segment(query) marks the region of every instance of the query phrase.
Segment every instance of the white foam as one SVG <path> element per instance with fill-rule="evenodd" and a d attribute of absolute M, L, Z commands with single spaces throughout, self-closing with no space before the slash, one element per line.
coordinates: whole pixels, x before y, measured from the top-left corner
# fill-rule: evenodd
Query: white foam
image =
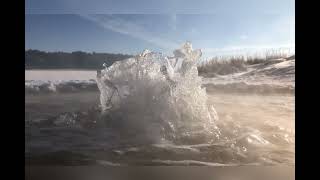
<path fill-rule="evenodd" d="M 186 42 L 181 48 L 174 51 L 175 57 L 167 57 L 159 53 L 145 51 L 135 57 L 116 62 L 111 66 L 104 69 L 97 74 L 97 82 L 100 93 L 100 99 L 102 111 L 115 119 L 122 119 L 133 122 L 129 128 L 134 128 L 131 126 L 139 126 L 145 131 L 149 131 L 146 136 L 163 138 L 165 139 L 169 136 L 174 139 L 180 136 L 189 137 L 201 136 L 202 135 L 219 138 L 219 131 L 215 124 L 218 117 L 213 107 L 208 106 L 206 90 L 201 87 L 202 83 L 202 79 L 198 76 L 197 63 L 201 56 L 201 50 L 193 50 L 191 43 Z"/>
<path fill-rule="evenodd" d="M 209 162 L 200 161 L 192 160 L 182 160 L 178 161 L 172 160 L 160 160 L 156 159 L 158 160 L 152 160 L 152 162 L 157 163 L 162 163 L 168 165 L 181 165 L 185 166 L 196 165 L 213 166 L 238 166 L 235 164 L 225 164 Z"/>

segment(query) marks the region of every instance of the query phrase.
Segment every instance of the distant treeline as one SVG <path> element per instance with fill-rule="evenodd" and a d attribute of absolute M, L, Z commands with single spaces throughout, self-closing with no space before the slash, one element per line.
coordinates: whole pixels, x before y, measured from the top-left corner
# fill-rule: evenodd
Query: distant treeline
<path fill-rule="evenodd" d="M 121 54 L 101 53 L 88 53 L 80 51 L 72 52 L 71 53 L 65 52 L 47 52 L 36 50 L 25 50 L 25 69 L 99 69 L 103 68 L 103 62 L 108 66 L 112 65 L 116 61 L 122 60 L 133 56 L 130 55 Z"/>

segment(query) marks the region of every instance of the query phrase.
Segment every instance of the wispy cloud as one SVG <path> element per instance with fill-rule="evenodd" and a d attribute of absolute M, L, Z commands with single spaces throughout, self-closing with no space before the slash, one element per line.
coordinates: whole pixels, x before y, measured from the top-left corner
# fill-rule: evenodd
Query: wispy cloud
<path fill-rule="evenodd" d="M 224 55 L 235 55 L 256 54 L 262 53 L 266 51 L 271 49 L 282 50 L 286 52 L 289 51 L 289 55 L 290 54 L 295 52 L 295 27 L 294 16 L 286 16 L 282 17 L 278 17 L 275 21 L 268 25 L 269 27 L 267 31 L 263 31 L 252 35 L 250 33 L 250 37 L 245 33 L 239 36 L 237 40 L 236 37 L 233 42 L 231 42 L 224 46 L 218 48 L 214 48 L 208 47 L 203 49 L 204 54 L 205 56 Z"/>
<path fill-rule="evenodd" d="M 241 40 L 245 40 L 249 38 L 248 37 L 247 35 L 241 35 L 240 38 Z"/>
<path fill-rule="evenodd" d="M 165 39 L 155 35 L 145 29 L 145 28 L 134 23 L 111 15 L 98 15 L 94 14 L 96 15 L 79 15 L 82 17 L 86 19 L 96 23 L 98 25 L 106 29 L 136 38 L 153 44 L 159 47 L 166 49 L 172 49 L 178 47 L 179 44 L 176 43 L 170 40 Z"/>
<path fill-rule="evenodd" d="M 177 30 L 177 15 L 175 14 L 173 14 L 169 17 L 171 17 L 171 27 L 173 30 Z"/>

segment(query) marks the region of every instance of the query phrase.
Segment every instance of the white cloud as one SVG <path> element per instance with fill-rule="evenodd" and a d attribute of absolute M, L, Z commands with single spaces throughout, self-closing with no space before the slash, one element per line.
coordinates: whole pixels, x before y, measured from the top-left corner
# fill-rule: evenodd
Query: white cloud
<path fill-rule="evenodd" d="M 172 14 L 171 17 L 171 28 L 174 30 L 178 29 L 177 28 L 177 15 L 176 14 Z"/>
<path fill-rule="evenodd" d="M 198 31 L 194 28 L 191 28 L 190 33 L 193 34 L 197 32 Z"/>
<path fill-rule="evenodd" d="M 175 48 L 179 46 L 178 44 L 172 41 L 161 38 L 145 30 L 143 27 L 133 23 L 117 17 L 110 15 L 79 15 L 82 17 L 93 22 L 106 29 L 133 37 L 148 42 L 165 49 L 171 49 Z"/>
<path fill-rule="evenodd" d="M 295 17 L 293 16 L 284 16 L 278 18 L 273 22 L 269 24 L 268 23 L 268 28 L 266 31 L 262 31 L 261 33 L 256 36 L 255 41 L 261 43 L 268 43 L 276 44 L 274 43 L 283 44 L 294 44 L 295 42 Z"/>
<path fill-rule="evenodd" d="M 247 35 L 241 35 L 240 38 L 241 40 L 245 40 L 249 38 L 248 37 Z"/>

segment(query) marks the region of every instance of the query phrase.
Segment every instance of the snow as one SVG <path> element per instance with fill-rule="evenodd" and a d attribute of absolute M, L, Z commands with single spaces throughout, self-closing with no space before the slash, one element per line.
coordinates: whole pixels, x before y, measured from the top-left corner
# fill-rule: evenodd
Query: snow
<path fill-rule="evenodd" d="M 95 79 L 96 75 L 96 71 L 92 70 L 25 70 L 25 80 L 29 80 L 48 81 L 62 81 L 81 80 L 86 80 Z"/>
<path fill-rule="evenodd" d="M 249 85 L 269 85 L 280 86 L 289 87 L 287 86 L 294 87 L 295 85 L 295 60 L 289 60 L 269 65 L 265 65 L 261 64 L 257 65 L 249 66 L 247 71 L 243 72 L 225 75 L 220 76 L 212 78 L 203 78 L 204 84 L 217 84 L 222 85 L 238 83 L 243 83 Z"/>
<path fill-rule="evenodd" d="M 247 71 L 231 74 L 218 76 L 213 78 L 202 78 L 202 82 L 204 86 L 219 86 L 220 89 L 223 86 L 230 86 L 230 88 L 236 87 L 234 90 L 237 91 L 237 87 L 242 88 L 243 90 L 252 88 L 252 86 L 260 86 L 259 89 L 270 88 L 276 87 L 279 88 L 287 88 L 291 93 L 295 86 L 295 59 L 288 60 L 282 59 L 274 59 L 276 60 L 271 60 L 266 63 L 248 66 L 248 70 Z M 46 92 L 56 92 L 63 88 L 63 86 L 67 86 L 69 90 L 77 89 L 79 86 L 83 90 L 88 87 L 94 90 L 98 90 L 94 86 L 96 79 L 97 72 L 93 70 L 25 70 L 25 86 L 28 91 L 36 92 L 45 89 Z M 172 80 L 176 74 L 177 75 L 181 73 L 182 58 L 178 59 L 172 57 L 168 57 L 161 63 L 166 65 L 167 75 Z M 182 56 L 187 53 L 180 50 L 175 51 L 175 55 Z M 148 49 L 139 55 L 143 57 L 151 53 Z M 194 51 L 193 56 L 201 56 L 201 51 Z"/>

